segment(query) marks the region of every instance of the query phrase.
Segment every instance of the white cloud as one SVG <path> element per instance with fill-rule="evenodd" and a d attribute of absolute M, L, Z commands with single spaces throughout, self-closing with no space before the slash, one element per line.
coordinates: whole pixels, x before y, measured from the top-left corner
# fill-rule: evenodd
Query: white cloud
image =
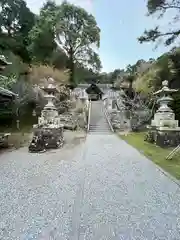
<path fill-rule="evenodd" d="M 74 4 L 82 7 L 88 11 L 88 12 L 92 12 L 93 11 L 93 7 L 92 0 L 70 0 L 69 2 L 73 3 Z M 46 1 L 47 0 L 38 0 L 40 1 L 34 0 L 26 0 L 28 6 L 33 12 L 38 13 L 40 8 L 41 8 Z M 57 4 L 61 4 L 62 2 L 62 0 L 55 0 Z"/>

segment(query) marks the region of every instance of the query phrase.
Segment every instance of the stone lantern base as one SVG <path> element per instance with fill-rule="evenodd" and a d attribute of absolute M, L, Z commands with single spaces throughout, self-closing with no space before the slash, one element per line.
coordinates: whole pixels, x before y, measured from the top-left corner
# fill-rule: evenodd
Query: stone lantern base
<path fill-rule="evenodd" d="M 175 147 L 179 145 L 180 143 L 180 129 L 179 127 L 175 128 L 161 127 L 154 127 L 150 126 L 148 127 L 149 129 L 147 134 L 145 137 L 145 141 L 152 143 L 154 143 L 159 146 L 162 147 Z"/>
<path fill-rule="evenodd" d="M 29 151 L 32 152 L 43 152 L 47 150 L 48 149 L 56 149 L 62 147 L 64 143 L 63 128 L 63 126 L 61 126 L 57 128 L 45 127 L 43 125 L 43 128 L 36 126 L 38 127 L 34 127 L 34 133 L 33 138 L 29 146 Z"/>

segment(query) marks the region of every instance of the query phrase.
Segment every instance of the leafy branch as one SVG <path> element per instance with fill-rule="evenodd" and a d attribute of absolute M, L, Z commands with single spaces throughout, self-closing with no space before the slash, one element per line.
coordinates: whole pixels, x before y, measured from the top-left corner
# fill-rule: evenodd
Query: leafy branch
<path fill-rule="evenodd" d="M 172 22 L 173 21 L 178 22 L 180 18 L 180 0 L 169 0 L 171 1 L 165 0 L 148 0 L 147 4 L 148 14 L 148 15 L 152 15 L 156 13 L 157 13 L 161 14 L 158 16 L 161 17 L 169 10 L 174 10 L 174 15 L 173 19 L 169 20 Z M 162 31 L 159 26 L 157 26 L 153 29 L 147 30 L 144 31 L 143 35 L 138 38 L 138 40 L 140 43 L 152 41 L 153 42 L 157 41 L 159 39 L 165 38 L 164 44 L 167 46 L 170 45 L 179 37 L 180 33 L 180 29 L 174 29 L 167 31 Z"/>

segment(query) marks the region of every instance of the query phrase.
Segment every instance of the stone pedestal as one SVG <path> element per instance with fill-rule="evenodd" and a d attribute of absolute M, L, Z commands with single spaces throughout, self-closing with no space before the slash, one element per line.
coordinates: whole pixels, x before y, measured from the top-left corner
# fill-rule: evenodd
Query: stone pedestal
<path fill-rule="evenodd" d="M 77 128 L 77 120 L 75 115 L 73 114 L 75 113 L 71 113 L 69 112 L 67 113 L 62 114 L 58 117 L 60 117 L 60 122 L 64 125 L 64 129 L 71 130 L 76 130 Z"/>
<path fill-rule="evenodd" d="M 163 127 L 157 128 L 153 127 L 155 128 L 149 128 L 147 135 L 145 137 L 145 141 L 147 141 L 151 143 L 153 143 L 161 147 L 175 147 L 180 144 L 180 128 L 175 128 L 177 129 L 171 128 L 171 129 L 167 127 L 161 128 Z"/>
<path fill-rule="evenodd" d="M 171 128 L 173 129 L 168 128 L 168 129 L 163 128 L 158 130 L 157 129 L 156 143 L 158 146 L 163 147 L 175 147 L 180 144 L 180 127 L 179 129 L 175 129 Z"/>
<path fill-rule="evenodd" d="M 35 127 L 34 128 L 34 133 L 33 138 L 29 146 L 29 151 L 32 152 L 39 152 L 44 151 L 48 149 L 55 149 L 63 146 L 64 141 L 63 130 L 63 126 L 59 126 L 59 128 L 51 128 L 51 126 L 50 126 L 46 128 L 45 127 L 43 128 L 37 126 Z"/>

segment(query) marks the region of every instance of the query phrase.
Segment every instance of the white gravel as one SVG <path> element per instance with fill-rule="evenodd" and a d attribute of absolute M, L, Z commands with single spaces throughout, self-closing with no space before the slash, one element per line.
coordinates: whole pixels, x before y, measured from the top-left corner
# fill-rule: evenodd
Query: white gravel
<path fill-rule="evenodd" d="M 155 165 L 144 157 L 133 148 L 123 141 L 118 138 L 114 135 L 107 135 L 89 134 L 85 143 L 67 145 L 62 149 L 48 152 L 44 154 L 32 154 L 27 152 L 27 148 L 23 148 L 12 152 L 3 153 L 0 157 L 0 239 L 21 240 L 37 239 L 44 240 L 102 240 L 109 239 L 116 240 L 122 239 L 127 240 L 140 239 L 157 240 L 161 239 L 180 240 L 180 190 L 179 186 L 162 173 Z"/>

